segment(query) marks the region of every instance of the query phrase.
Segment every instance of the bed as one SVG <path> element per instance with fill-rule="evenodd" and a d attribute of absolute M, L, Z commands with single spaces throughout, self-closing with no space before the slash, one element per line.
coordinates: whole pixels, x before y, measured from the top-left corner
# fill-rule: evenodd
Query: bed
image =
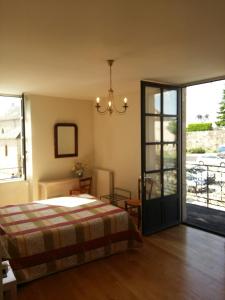
<path fill-rule="evenodd" d="M 83 195 L 79 197 L 63 197 L 33 202 L 28 204 L 14 205 L 6 206 L 0 208 L 1 239 L 10 256 L 10 263 L 14 271 L 18 283 L 27 282 L 55 272 L 85 263 L 123 251 L 141 245 L 142 239 L 140 234 L 135 225 L 130 218 L 126 211 L 115 206 L 100 201 L 89 195 Z"/>

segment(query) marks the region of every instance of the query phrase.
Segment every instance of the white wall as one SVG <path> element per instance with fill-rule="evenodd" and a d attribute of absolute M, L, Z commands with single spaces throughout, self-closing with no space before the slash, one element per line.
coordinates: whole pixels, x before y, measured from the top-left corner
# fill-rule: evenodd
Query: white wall
<path fill-rule="evenodd" d="M 71 171 L 75 158 L 74 157 L 56 158 L 54 156 L 54 123 L 76 123 L 78 127 L 78 156 L 76 159 L 87 162 L 90 168 L 92 168 L 93 158 L 93 102 L 89 101 L 80 100 L 55 98 L 32 95 L 29 98 L 31 105 L 32 133 L 32 140 L 33 184 L 33 199 L 38 199 L 38 181 L 41 180 L 51 179 L 68 177 L 72 175 Z"/>
<path fill-rule="evenodd" d="M 94 112 L 94 142 L 95 166 L 101 168 L 109 169 L 114 172 L 115 186 L 131 190 L 133 196 L 137 196 L 138 178 L 140 176 L 141 168 L 141 151 L 140 147 L 141 143 L 140 114 L 140 92 L 138 87 L 135 92 L 126 95 L 128 98 L 128 103 L 129 107 L 126 113 L 121 115 L 114 112 L 111 116 L 107 115 L 100 115 L 96 112 Z"/>
<path fill-rule="evenodd" d="M 1 182 L 0 185 L 0 206 L 4 205 L 8 205 L 21 203 L 25 203 L 29 201 L 29 197 L 28 192 L 29 185 L 27 181 L 15 181 L 13 182 Z"/>

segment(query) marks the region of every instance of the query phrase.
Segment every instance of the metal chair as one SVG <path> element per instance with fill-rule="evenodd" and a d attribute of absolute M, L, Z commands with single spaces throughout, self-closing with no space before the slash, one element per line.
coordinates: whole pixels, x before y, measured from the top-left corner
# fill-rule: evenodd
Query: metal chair
<path fill-rule="evenodd" d="M 116 187 L 114 187 L 112 193 L 107 195 L 102 195 L 100 196 L 100 200 L 104 201 L 105 199 L 107 200 L 112 204 L 116 206 L 124 208 L 124 205 L 121 206 L 120 202 L 121 203 L 123 204 L 125 200 L 131 199 L 131 192 L 128 190 Z"/>

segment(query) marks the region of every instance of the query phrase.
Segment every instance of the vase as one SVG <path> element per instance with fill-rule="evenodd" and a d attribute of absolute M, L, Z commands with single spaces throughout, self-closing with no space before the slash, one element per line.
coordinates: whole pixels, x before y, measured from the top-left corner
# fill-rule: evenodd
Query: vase
<path fill-rule="evenodd" d="M 83 170 L 77 170 L 75 173 L 76 177 L 80 177 L 79 178 L 83 176 Z"/>

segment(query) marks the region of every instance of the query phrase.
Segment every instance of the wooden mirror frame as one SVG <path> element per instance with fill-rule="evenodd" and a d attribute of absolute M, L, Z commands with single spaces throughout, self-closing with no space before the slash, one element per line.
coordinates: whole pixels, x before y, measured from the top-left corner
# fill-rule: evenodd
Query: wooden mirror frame
<path fill-rule="evenodd" d="M 72 123 L 56 123 L 54 126 L 54 142 L 55 154 L 55 158 L 59 158 L 68 157 L 78 156 L 78 128 L 76 124 Z M 70 153 L 60 154 L 59 152 L 58 141 L 59 143 L 58 132 L 58 128 L 61 127 L 70 127 L 74 128 L 74 152 Z"/>

